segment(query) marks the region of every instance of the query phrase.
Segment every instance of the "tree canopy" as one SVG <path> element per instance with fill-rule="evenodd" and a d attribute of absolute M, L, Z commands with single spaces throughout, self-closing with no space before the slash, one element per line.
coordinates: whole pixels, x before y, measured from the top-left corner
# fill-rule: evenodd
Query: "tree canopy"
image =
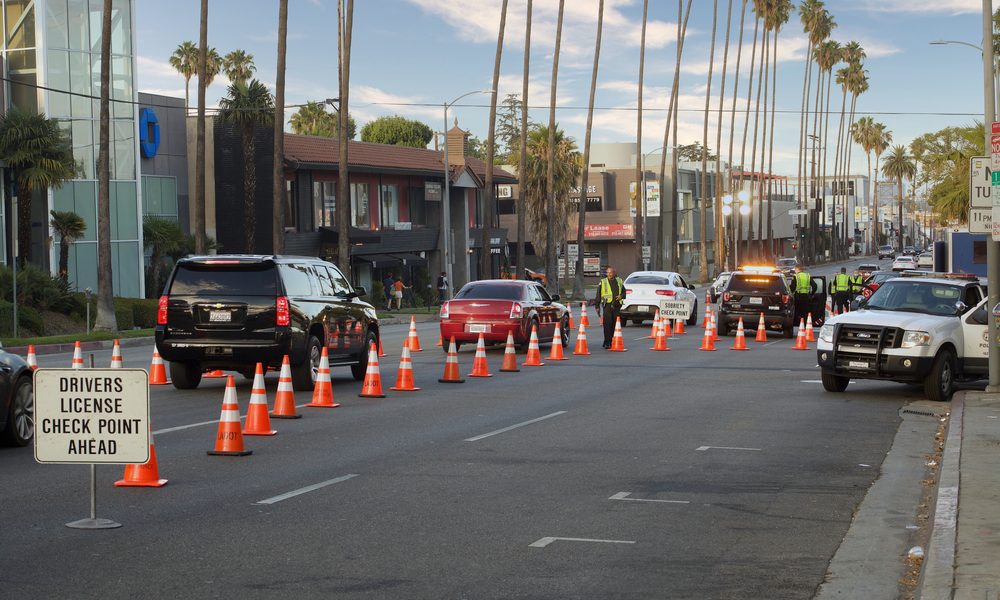
<path fill-rule="evenodd" d="M 291 129 L 295 134 L 339 138 L 339 116 L 336 111 L 328 112 L 324 103 L 311 101 L 300 107 L 290 118 Z M 348 115 L 348 139 L 355 139 L 357 130 L 357 125 L 353 116 Z"/>
<path fill-rule="evenodd" d="M 422 122 L 397 115 L 393 116 L 383 116 L 367 123 L 361 128 L 361 140 L 366 142 L 422 148 L 426 148 L 433 138 L 433 130 L 427 125 Z"/>

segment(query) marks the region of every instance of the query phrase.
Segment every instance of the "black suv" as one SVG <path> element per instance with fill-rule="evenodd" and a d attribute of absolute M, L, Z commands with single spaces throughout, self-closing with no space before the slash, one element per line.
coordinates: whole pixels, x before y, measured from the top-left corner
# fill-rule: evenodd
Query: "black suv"
<path fill-rule="evenodd" d="M 378 343 L 379 327 L 375 309 L 368 303 L 359 299 L 367 294 L 363 288 L 353 288 L 336 266 L 316 258 L 288 256 L 219 255 L 188 257 L 178 261 L 159 300 L 155 338 L 158 352 L 170 365 L 170 376 L 177 389 L 196 389 L 204 372 L 216 369 L 237 371 L 250 378 L 257 362 L 278 370 L 286 354 L 290 359 L 294 389 L 301 391 L 312 389 L 319 363 L 322 345 L 328 348 L 331 366 L 350 365 L 355 379 L 362 380 L 366 369 L 369 343 Z"/>
<path fill-rule="evenodd" d="M 718 323 L 719 335 L 726 335 L 731 331 L 735 331 L 739 318 L 743 318 L 745 330 L 756 330 L 761 313 L 764 315 L 765 325 L 768 329 L 781 330 L 785 338 L 791 338 L 795 324 L 795 301 L 781 272 L 761 271 L 740 271 L 733 274 L 720 297 Z M 815 290 L 810 299 L 810 309 L 817 325 L 821 325 L 825 312 L 825 278 L 813 276 Z"/>

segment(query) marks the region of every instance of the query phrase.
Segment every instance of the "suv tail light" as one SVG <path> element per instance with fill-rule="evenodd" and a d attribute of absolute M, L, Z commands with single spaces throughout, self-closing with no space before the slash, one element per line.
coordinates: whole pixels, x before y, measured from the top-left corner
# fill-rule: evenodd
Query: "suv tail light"
<path fill-rule="evenodd" d="M 519 319 L 523 316 L 523 306 L 517 302 L 513 302 L 510 311 L 509 318 L 514 319 L 516 318 Z"/>
<path fill-rule="evenodd" d="M 439 316 L 440 318 L 445 319 L 449 318 L 450 313 L 449 308 L 450 301 L 445 301 L 442 305 L 440 309 Z"/>
<path fill-rule="evenodd" d="M 278 296 L 276 300 L 276 326 L 290 326 L 290 315 L 288 298 L 284 296 Z"/>
<path fill-rule="evenodd" d="M 790 296 L 787 294 L 781 294 L 781 299 L 783 304 L 787 304 L 790 300 Z"/>
<path fill-rule="evenodd" d="M 657 289 L 655 292 L 656 295 L 671 297 L 674 297 L 676 294 L 675 290 L 669 289 Z"/>
<path fill-rule="evenodd" d="M 158 302 L 157 319 L 157 325 L 166 325 L 168 322 L 168 296 L 165 295 L 160 297 Z"/>
<path fill-rule="evenodd" d="M 730 292 L 725 292 L 723 295 L 723 300 L 724 302 L 728 302 L 731 300 L 731 296 Z"/>

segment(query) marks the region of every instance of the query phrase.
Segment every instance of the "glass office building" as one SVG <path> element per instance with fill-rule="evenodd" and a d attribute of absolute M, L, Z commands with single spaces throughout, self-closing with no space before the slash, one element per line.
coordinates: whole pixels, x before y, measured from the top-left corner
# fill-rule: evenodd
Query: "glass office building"
<path fill-rule="evenodd" d="M 98 153 L 102 0 L 1 0 L 4 33 L 3 62 L 6 78 L 6 106 L 37 111 L 57 120 L 71 138 L 74 155 L 80 167 L 79 177 L 59 188 L 35 194 L 32 213 L 32 262 L 57 271 L 59 240 L 53 239 L 48 224 L 50 210 L 71 210 L 82 216 L 88 225 L 85 235 L 70 247 L 69 282 L 75 289 L 97 288 L 97 164 Z M 142 218 L 138 166 L 138 97 L 135 82 L 134 0 L 113 0 L 110 87 L 111 106 L 110 191 L 112 260 L 115 296 L 141 296 L 143 292 Z M 6 222 L 2 231 L 10 233 Z"/>

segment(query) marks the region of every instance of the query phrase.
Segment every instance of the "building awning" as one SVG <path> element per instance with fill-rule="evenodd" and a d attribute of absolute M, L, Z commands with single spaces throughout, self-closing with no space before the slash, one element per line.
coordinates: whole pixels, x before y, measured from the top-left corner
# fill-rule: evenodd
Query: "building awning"
<path fill-rule="evenodd" d="M 400 264 L 400 260 L 394 256 L 383 254 L 373 254 L 369 255 L 353 255 L 352 258 L 355 262 L 368 263 L 374 268 L 384 268 L 397 266 Z"/>
<path fill-rule="evenodd" d="M 351 244 L 377 244 L 381 242 L 382 238 L 379 232 L 372 232 L 358 228 L 350 227 L 348 236 Z M 319 229 L 324 244 L 337 244 L 339 241 L 339 232 L 335 229 L 321 226 Z"/>
<path fill-rule="evenodd" d="M 404 266 L 418 266 L 427 264 L 427 259 L 415 254 L 407 253 L 403 253 L 399 254 L 393 254 L 392 256 L 400 260 Z"/>

